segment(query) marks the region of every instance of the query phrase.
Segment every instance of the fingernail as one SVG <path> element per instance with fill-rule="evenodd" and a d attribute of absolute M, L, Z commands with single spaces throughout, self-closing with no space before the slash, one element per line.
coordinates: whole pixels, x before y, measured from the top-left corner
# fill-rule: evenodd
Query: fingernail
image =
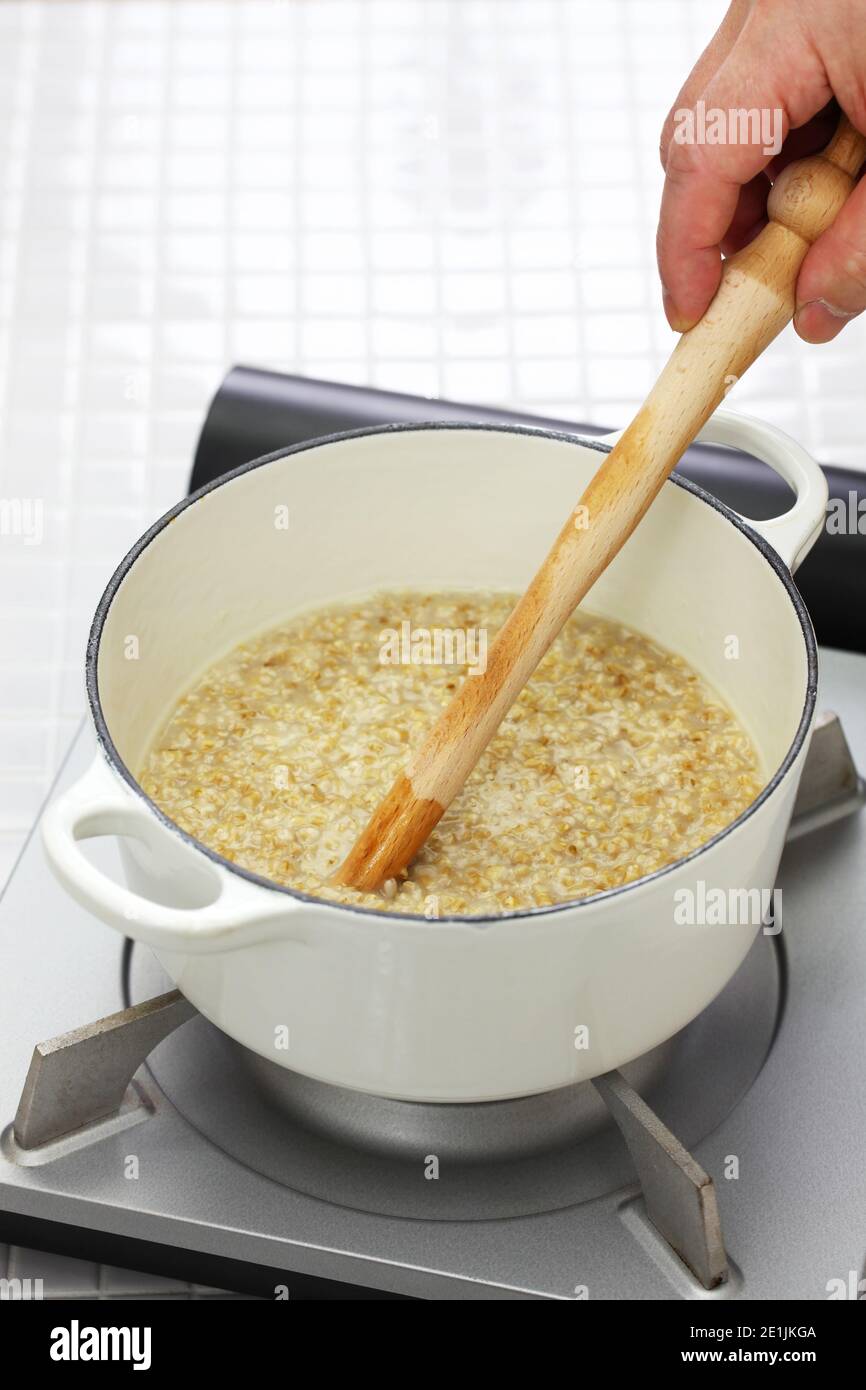
<path fill-rule="evenodd" d="M 803 304 L 796 310 L 794 321 L 796 332 L 805 340 L 815 344 L 829 342 L 840 332 L 845 323 L 856 316 L 856 312 L 846 311 L 823 299 L 817 299 Z"/>
<path fill-rule="evenodd" d="M 690 321 L 680 314 L 675 305 L 672 296 L 665 286 L 662 287 L 663 308 L 669 325 L 673 331 L 681 334 L 689 330 L 693 325 L 693 321 Z"/>

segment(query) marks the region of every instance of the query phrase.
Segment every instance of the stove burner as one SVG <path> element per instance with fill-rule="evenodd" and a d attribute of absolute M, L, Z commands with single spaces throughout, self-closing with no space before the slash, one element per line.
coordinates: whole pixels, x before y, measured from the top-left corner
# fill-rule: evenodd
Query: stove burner
<path fill-rule="evenodd" d="M 217 1147 L 255 1171 L 304 1194 L 353 1209 L 386 1216 L 443 1221 L 475 1221 L 542 1213 L 588 1201 L 636 1182 L 635 1168 L 592 1082 L 515 1100 L 477 1104 L 431 1104 L 397 1101 L 340 1088 L 289 1071 L 246 1050 L 199 1016 L 162 1042 L 147 1063 L 154 1079 L 182 1115 Z M 781 960 L 771 938 L 761 936 L 728 987 L 698 1018 L 661 1047 L 621 1069 L 622 1073 L 689 1149 L 723 1121 L 754 1081 L 770 1048 L 781 1010 Z M 133 950 L 128 990 L 132 1004 L 158 995 L 171 984 L 149 951 Z"/>

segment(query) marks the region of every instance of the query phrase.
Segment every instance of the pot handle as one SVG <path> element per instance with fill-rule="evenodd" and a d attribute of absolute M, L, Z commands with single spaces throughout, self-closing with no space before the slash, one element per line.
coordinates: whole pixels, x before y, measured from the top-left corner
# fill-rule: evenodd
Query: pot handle
<path fill-rule="evenodd" d="M 742 517 L 748 526 L 769 543 L 793 573 L 806 557 L 818 538 L 824 525 L 828 498 L 828 485 L 820 466 L 802 446 L 781 430 L 756 418 L 720 409 L 709 420 L 697 436 L 697 442 L 734 447 L 766 463 L 790 485 L 795 494 L 795 501 L 787 512 L 765 521 Z"/>
<path fill-rule="evenodd" d="M 806 557 L 820 534 L 824 524 L 828 497 L 828 485 L 820 466 L 802 446 L 778 428 L 756 418 L 718 409 L 710 418 L 696 437 L 696 443 L 730 446 L 765 462 L 791 486 L 795 494 L 795 502 L 789 510 L 777 517 L 761 521 L 743 516 L 739 518 L 771 545 L 792 573 Z M 622 430 L 603 436 L 603 442 L 613 444 L 619 439 Z"/>
<path fill-rule="evenodd" d="M 100 752 L 85 774 L 47 807 L 42 819 L 43 843 L 51 866 L 62 885 L 77 902 L 107 924 L 158 951 L 203 954 L 229 951 L 279 938 L 298 940 L 295 931 L 289 931 L 288 918 L 299 909 L 297 900 L 280 893 L 275 903 L 273 892 L 240 877 L 204 858 L 168 829 L 140 799 L 122 785 Z M 97 868 L 83 853 L 80 842 L 89 838 L 120 834 L 140 841 L 174 873 L 178 883 L 193 870 L 200 897 L 213 894 L 205 906 L 176 907 L 155 902 L 121 885 Z"/>

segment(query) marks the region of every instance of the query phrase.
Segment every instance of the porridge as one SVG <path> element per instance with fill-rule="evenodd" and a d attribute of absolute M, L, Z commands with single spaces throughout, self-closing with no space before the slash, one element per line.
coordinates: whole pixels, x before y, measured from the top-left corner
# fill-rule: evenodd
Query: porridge
<path fill-rule="evenodd" d="M 471 776 L 405 875 L 372 894 L 328 883 L 379 802 L 456 689 L 509 613 L 517 595 L 393 592 L 309 612 L 248 641 L 211 667 L 180 701 L 148 754 L 139 779 L 145 791 L 181 828 L 229 860 L 270 880 L 331 901 L 425 916 L 496 914 L 575 899 L 629 882 L 673 862 L 699 847 L 738 816 L 758 795 L 763 782 L 754 746 L 727 706 L 685 662 L 623 625 L 580 612 L 574 615 L 514 705 Z M 394 641 L 411 616 L 412 632 L 470 634 L 466 647 Z M 469 667 L 428 660 L 433 657 L 468 656 Z"/>

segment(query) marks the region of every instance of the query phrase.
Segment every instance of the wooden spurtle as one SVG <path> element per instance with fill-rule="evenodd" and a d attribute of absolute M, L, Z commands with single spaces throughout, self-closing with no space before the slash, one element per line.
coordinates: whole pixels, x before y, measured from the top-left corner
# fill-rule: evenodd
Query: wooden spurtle
<path fill-rule="evenodd" d="M 462 787 L 507 712 L 579 602 L 627 540 L 689 444 L 725 396 L 729 384 L 744 373 L 794 315 L 796 278 L 809 247 L 832 223 L 850 193 L 866 153 L 866 140 L 843 118 L 824 153 L 790 164 L 774 183 L 768 199 L 769 223 L 749 245 L 725 262 L 719 289 L 701 321 L 681 337 L 649 397 L 589 483 L 579 502 L 580 525 L 570 515 L 539 570 L 493 643 L 484 674 L 465 681 L 376 811 L 334 877 L 334 882 L 372 891 L 405 869 Z"/>

